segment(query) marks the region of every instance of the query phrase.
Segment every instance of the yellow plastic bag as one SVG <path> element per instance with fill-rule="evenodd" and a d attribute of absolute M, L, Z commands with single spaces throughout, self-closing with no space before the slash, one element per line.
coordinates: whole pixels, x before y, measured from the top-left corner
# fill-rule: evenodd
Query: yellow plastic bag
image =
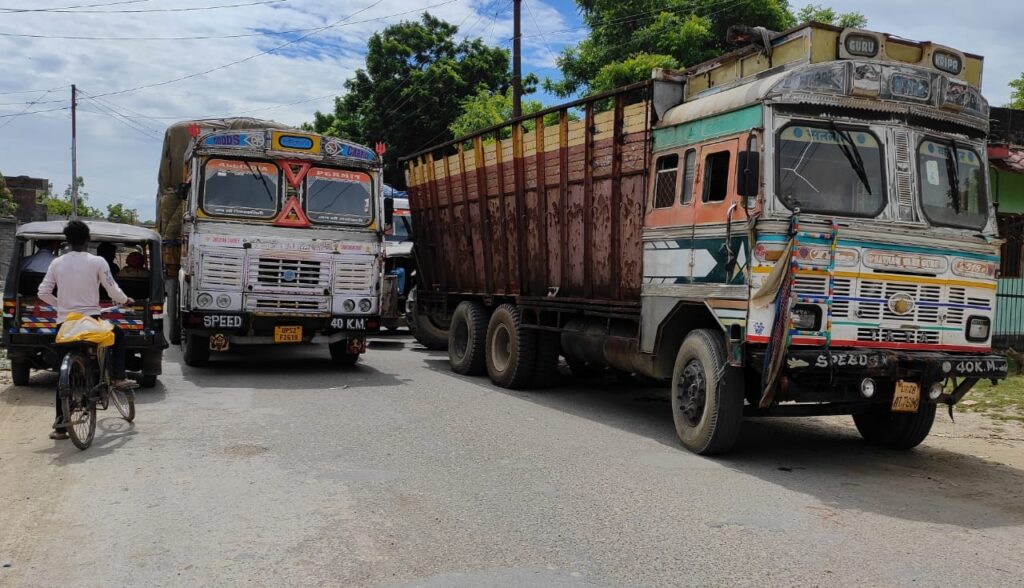
<path fill-rule="evenodd" d="M 109 322 L 77 313 L 69 313 L 65 321 L 60 328 L 56 337 L 56 343 L 89 342 L 101 347 L 108 347 L 114 344 L 115 337 L 113 330 L 113 325 Z"/>

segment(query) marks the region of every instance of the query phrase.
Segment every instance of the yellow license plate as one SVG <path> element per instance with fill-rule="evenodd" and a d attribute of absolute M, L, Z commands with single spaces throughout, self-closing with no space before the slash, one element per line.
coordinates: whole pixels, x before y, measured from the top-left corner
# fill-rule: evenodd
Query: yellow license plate
<path fill-rule="evenodd" d="M 914 413 L 918 411 L 920 400 L 920 387 L 918 383 L 901 381 L 897 381 L 895 388 L 893 400 L 891 407 L 892 412 L 901 412 Z"/>
<path fill-rule="evenodd" d="M 276 343 L 297 343 L 302 341 L 303 331 L 301 326 L 276 326 L 274 334 L 274 339 Z"/>

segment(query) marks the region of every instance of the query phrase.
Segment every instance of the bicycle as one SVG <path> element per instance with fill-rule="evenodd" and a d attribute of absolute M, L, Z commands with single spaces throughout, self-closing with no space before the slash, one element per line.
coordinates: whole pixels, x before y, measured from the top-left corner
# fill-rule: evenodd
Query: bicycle
<path fill-rule="evenodd" d="M 58 348 L 68 349 L 61 361 L 58 385 L 66 429 L 74 445 L 83 451 L 91 445 L 95 435 L 97 409 L 106 410 L 112 403 L 126 422 L 133 422 L 135 415 L 134 392 L 112 386 L 112 373 L 108 347 L 101 347 L 94 343 L 83 342 L 57 344 Z M 108 308 L 101 312 L 115 312 L 118 308 Z"/>

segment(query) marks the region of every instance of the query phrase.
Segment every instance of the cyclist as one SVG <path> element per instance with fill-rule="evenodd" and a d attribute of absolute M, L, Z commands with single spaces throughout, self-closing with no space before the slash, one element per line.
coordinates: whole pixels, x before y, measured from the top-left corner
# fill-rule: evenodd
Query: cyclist
<path fill-rule="evenodd" d="M 130 304 L 134 301 L 122 291 L 113 278 L 107 261 L 103 258 L 89 253 L 90 229 L 83 221 L 72 220 L 65 226 L 64 233 L 71 250 L 52 261 L 38 290 L 39 299 L 56 308 L 58 325 L 64 322 L 71 311 L 99 318 L 101 313 L 99 302 L 99 289 L 101 285 L 116 304 Z M 126 378 L 124 333 L 114 326 L 115 342 L 110 351 L 113 364 L 113 386 L 124 389 L 131 389 L 135 385 Z M 56 400 L 56 418 L 50 438 L 57 440 L 68 439 L 58 389 Z"/>

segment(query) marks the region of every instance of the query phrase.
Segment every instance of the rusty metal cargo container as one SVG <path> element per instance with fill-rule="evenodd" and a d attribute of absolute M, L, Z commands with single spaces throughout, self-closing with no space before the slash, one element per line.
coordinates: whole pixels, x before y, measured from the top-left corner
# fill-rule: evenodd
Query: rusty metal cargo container
<path fill-rule="evenodd" d="M 569 104 L 436 147 L 405 160 L 414 228 L 421 300 L 442 302 L 445 295 L 480 295 L 579 306 L 620 306 L 624 312 L 638 312 L 640 303 L 643 211 L 651 125 L 649 85 L 645 83 Z"/>

